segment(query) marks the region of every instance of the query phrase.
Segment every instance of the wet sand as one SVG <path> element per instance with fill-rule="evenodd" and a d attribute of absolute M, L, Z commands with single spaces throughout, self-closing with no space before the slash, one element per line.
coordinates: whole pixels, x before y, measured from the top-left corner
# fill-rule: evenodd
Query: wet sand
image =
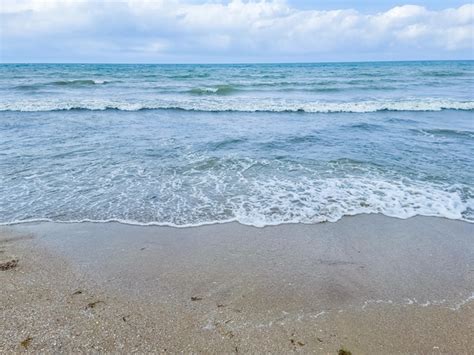
<path fill-rule="evenodd" d="M 78 351 L 245 352 L 286 352 L 294 350 L 303 352 L 332 353 L 345 349 L 354 353 L 406 352 L 431 353 L 474 353 L 474 311 L 474 224 L 437 218 L 419 217 L 403 220 L 376 215 L 361 215 L 330 223 L 254 228 L 233 223 L 192 228 L 148 227 L 124 225 L 116 223 L 94 224 L 31 223 L 0 228 L 0 264 L 17 259 L 18 264 L 0 271 L 0 352 L 35 351 Z"/>

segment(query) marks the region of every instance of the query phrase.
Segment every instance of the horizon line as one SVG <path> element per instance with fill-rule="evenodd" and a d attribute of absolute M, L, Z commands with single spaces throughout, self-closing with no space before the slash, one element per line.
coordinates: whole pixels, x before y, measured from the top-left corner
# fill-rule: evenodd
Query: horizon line
<path fill-rule="evenodd" d="M 473 57 L 468 59 L 420 59 L 398 60 L 379 60 L 333 61 L 314 61 L 276 62 L 199 62 L 178 62 L 174 63 L 170 62 L 45 62 L 0 62 L 0 65 L 14 65 L 21 64 L 32 65 L 36 64 L 55 65 L 67 64 L 72 65 L 275 65 L 282 64 L 280 65 L 293 64 L 297 65 L 314 64 L 348 64 L 355 63 L 353 64 L 366 63 L 398 63 L 421 62 L 443 62 L 466 61 L 474 61 Z"/>

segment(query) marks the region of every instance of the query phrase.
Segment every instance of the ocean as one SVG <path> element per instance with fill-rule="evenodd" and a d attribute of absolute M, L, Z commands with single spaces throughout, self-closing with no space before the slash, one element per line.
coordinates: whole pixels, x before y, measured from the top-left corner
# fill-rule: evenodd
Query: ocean
<path fill-rule="evenodd" d="M 119 221 L 125 223 L 188 226 L 235 221 L 254 226 L 335 221 L 346 215 L 376 213 L 403 218 L 419 215 L 444 217 L 474 222 L 474 61 L 427 62 L 328 63 L 318 64 L 158 65 L 52 64 L 0 64 L 0 224 L 8 224 L 29 221 Z"/>

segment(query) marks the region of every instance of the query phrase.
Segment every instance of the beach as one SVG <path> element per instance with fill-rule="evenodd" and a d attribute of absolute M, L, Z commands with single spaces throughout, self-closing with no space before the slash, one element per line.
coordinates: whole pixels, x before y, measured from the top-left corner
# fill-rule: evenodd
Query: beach
<path fill-rule="evenodd" d="M 328 354 L 429 353 L 473 353 L 474 259 L 474 132 L 472 122 L 474 103 L 469 87 L 474 84 L 474 62 L 470 60 L 443 61 L 237 64 L 0 64 L 0 196 L 0 353 L 33 352 L 61 353 L 84 352 L 286 353 L 293 351 Z"/>
<path fill-rule="evenodd" d="M 0 259 L 3 264 L 14 259 L 18 262 L 0 271 L 0 352 L 95 352 L 204 352 L 208 353 L 255 352 L 291 352 L 336 353 L 342 349 L 353 353 L 472 353 L 474 349 L 472 338 L 474 309 L 474 224 L 434 217 L 392 218 L 376 214 L 344 217 L 336 223 L 288 224 L 259 228 L 233 223 L 184 228 L 127 225 L 118 223 L 26 223 L 0 227 Z"/>

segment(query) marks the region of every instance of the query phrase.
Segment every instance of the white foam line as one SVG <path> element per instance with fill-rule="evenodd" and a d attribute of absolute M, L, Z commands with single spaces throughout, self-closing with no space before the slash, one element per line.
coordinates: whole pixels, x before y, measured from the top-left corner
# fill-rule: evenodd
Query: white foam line
<path fill-rule="evenodd" d="M 457 311 L 463 307 L 465 305 L 471 301 L 474 300 L 474 291 L 469 297 L 454 305 L 455 306 L 450 308 L 450 309 L 456 311 Z"/>
<path fill-rule="evenodd" d="M 8 102 L 0 102 L 0 111 L 33 112 L 59 111 L 81 109 L 85 110 L 102 111 L 112 109 L 124 111 L 155 110 L 161 110 L 173 109 L 189 111 L 218 112 L 296 112 L 319 113 L 365 113 L 383 111 L 421 111 L 464 110 L 474 110 L 474 101 L 458 101 L 447 99 L 438 99 L 434 98 L 424 99 L 415 98 L 396 101 L 371 101 L 349 102 L 300 102 L 296 101 L 267 99 L 263 100 L 222 100 L 177 100 L 173 101 L 159 100 L 146 102 L 134 102 L 103 100 L 42 101 L 38 100 L 24 100 Z"/>
<path fill-rule="evenodd" d="M 294 224 L 299 224 L 310 225 L 328 222 L 335 223 L 344 217 L 362 215 L 375 215 L 379 214 L 385 216 L 404 220 L 418 216 L 429 217 L 443 218 L 451 220 L 457 220 L 474 224 L 474 220 L 471 220 L 463 218 L 454 218 L 438 215 L 440 214 L 417 214 L 406 216 L 399 216 L 378 212 L 371 212 L 353 213 L 351 212 L 334 219 L 328 219 L 327 217 L 321 216 L 322 218 L 313 222 L 303 222 L 298 220 L 292 221 L 272 221 L 253 223 L 235 218 L 223 220 L 207 221 L 197 223 L 181 224 L 176 224 L 168 222 L 157 222 L 159 221 L 142 222 L 133 220 L 113 219 L 96 220 L 94 219 L 68 220 L 56 220 L 48 218 L 37 218 L 0 222 L 0 226 L 9 226 L 32 223 L 39 223 L 46 222 L 63 224 L 88 223 L 118 223 L 126 225 L 139 226 L 153 226 L 179 228 L 191 228 L 211 225 L 233 223 L 238 223 L 245 226 L 249 226 L 257 228 L 261 228 L 269 226 L 274 226 Z"/>
<path fill-rule="evenodd" d="M 403 306 L 418 306 L 422 307 L 435 306 L 443 306 L 448 309 L 455 311 L 459 311 L 463 306 L 470 302 L 474 300 L 474 291 L 470 296 L 463 300 L 457 303 L 452 306 L 446 306 L 447 301 L 446 299 L 438 300 L 428 300 L 422 303 L 415 298 L 405 298 L 403 302 L 395 302 L 391 300 L 366 300 L 360 308 L 365 310 L 368 306 L 375 304 L 385 304 Z"/>

